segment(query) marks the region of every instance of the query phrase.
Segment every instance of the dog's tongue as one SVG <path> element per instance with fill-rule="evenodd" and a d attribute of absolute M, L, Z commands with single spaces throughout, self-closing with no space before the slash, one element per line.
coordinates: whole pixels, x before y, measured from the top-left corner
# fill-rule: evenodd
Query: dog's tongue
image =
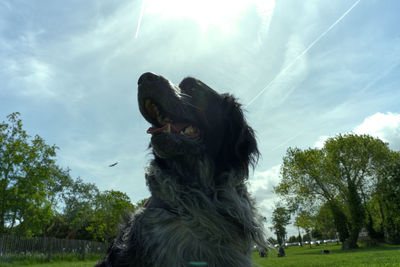
<path fill-rule="evenodd" d="M 147 131 L 147 133 L 154 135 L 162 132 L 169 132 L 178 133 L 186 127 L 190 125 L 187 123 L 168 123 L 163 126 L 159 128 L 154 127 L 150 127 Z"/>

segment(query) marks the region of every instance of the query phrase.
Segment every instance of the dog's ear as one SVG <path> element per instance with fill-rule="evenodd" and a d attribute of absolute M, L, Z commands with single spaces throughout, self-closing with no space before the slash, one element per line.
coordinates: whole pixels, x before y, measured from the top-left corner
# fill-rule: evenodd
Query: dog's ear
<path fill-rule="evenodd" d="M 223 165 L 228 164 L 227 167 L 236 169 L 243 178 L 247 178 L 248 176 L 249 165 L 254 168 L 258 160 L 260 154 L 257 147 L 257 143 L 253 129 L 246 122 L 241 106 L 233 96 L 228 94 L 223 94 L 223 106 L 227 109 L 223 119 L 224 121 L 223 125 L 224 129 L 223 144 L 219 156 L 223 161 Z"/>

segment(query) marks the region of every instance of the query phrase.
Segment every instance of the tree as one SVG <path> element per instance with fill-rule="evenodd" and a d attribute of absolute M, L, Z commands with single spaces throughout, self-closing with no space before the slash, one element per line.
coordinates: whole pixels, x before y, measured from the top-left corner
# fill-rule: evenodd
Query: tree
<path fill-rule="evenodd" d="M 100 192 L 96 185 L 84 182 L 81 178 L 72 179 L 68 169 L 63 169 L 55 164 L 55 160 L 57 147 L 48 145 L 39 135 L 33 137 L 29 136 L 23 128 L 19 113 L 13 113 L 7 116 L 8 121 L 0 123 L 0 235 L 14 233 L 22 237 L 41 236 L 52 236 L 62 238 L 108 241 L 116 234 L 118 223 L 125 211 L 134 209 L 127 195 L 118 191 L 110 191 Z M 137 204 L 144 205 L 146 198 Z"/>
<path fill-rule="evenodd" d="M 24 236 L 40 235 L 44 233 L 45 227 L 50 221 L 54 213 L 54 207 L 52 202 L 57 191 L 53 191 L 56 185 L 54 181 L 63 176 L 63 171 L 55 165 L 56 146 L 48 146 L 41 137 L 37 135 L 31 138 L 22 127 L 22 122 L 19 118 L 20 113 L 13 113 L 7 116 L 8 122 L 2 122 L 0 125 L 0 235 L 9 232 L 14 232 Z"/>
<path fill-rule="evenodd" d="M 304 207 L 319 205 L 326 202 L 331 209 L 339 236 L 342 242 L 346 239 L 348 247 L 352 248 L 357 247 L 358 235 L 365 221 L 365 214 L 369 212 L 367 203 L 370 199 L 370 193 L 373 187 L 373 181 L 377 179 L 379 170 L 384 166 L 390 152 L 387 144 L 376 138 L 366 135 L 344 134 L 333 137 L 328 139 L 322 149 L 308 149 L 303 151 L 297 148 L 289 148 L 283 162 L 281 171 L 282 181 L 274 191 L 283 196 L 289 203 L 301 203 Z"/>
<path fill-rule="evenodd" d="M 89 224 L 86 228 L 93 236 L 95 240 L 102 241 L 110 241 L 115 238 L 118 230 L 118 225 L 123 217 L 129 211 L 134 212 L 134 206 L 131 202 L 129 197 L 124 193 L 117 191 L 112 190 L 110 191 L 106 191 L 103 193 L 99 193 L 96 198 L 95 210 L 94 211 L 93 216 Z"/>
<path fill-rule="evenodd" d="M 326 153 L 327 171 L 332 179 L 331 182 L 338 190 L 345 203 L 348 213 L 349 237 L 348 244 L 350 248 L 357 247 L 357 241 L 359 233 L 364 224 L 365 214 L 371 214 L 367 206 L 367 202 L 370 198 L 369 190 L 370 192 L 373 184 L 379 175 L 378 171 L 384 166 L 389 158 L 390 152 L 388 145 L 379 139 L 366 135 L 361 135 L 349 134 L 347 135 L 338 135 L 327 140 L 324 146 Z"/>
<path fill-rule="evenodd" d="M 274 211 L 273 210 L 272 218 L 273 228 L 277 237 L 278 245 L 282 245 L 285 240 L 286 234 L 286 227 L 289 223 L 290 219 L 290 211 L 287 209 L 283 207 L 276 207 Z"/>
<path fill-rule="evenodd" d="M 69 227 L 68 235 L 64 238 L 73 239 L 87 239 L 89 240 L 93 238 L 92 234 L 85 229 L 89 224 L 93 217 L 96 204 L 97 197 L 100 192 L 96 185 L 91 183 L 86 183 L 80 178 L 75 179 L 69 187 L 64 189 L 62 199 L 63 197 L 64 208 L 62 213 L 65 221 Z"/>
<path fill-rule="evenodd" d="M 306 236 L 311 237 L 311 232 L 314 227 L 314 219 L 310 212 L 306 210 L 301 210 L 297 215 L 295 219 L 294 226 L 298 227 L 296 228 L 301 228 L 306 232 Z M 299 236 L 301 237 L 300 234 L 300 230 L 299 232 Z M 310 242 L 310 246 L 311 248 L 311 244 Z"/>
<path fill-rule="evenodd" d="M 304 226 L 298 225 L 307 231 L 312 231 L 306 224 L 308 224 L 308 218 L 313 211 L 319 208 L 322 203 L 328 203 L 331 208 L 337 230 L 342 242 L 348 237 L 348 229 L 347 220 L 344 214 L 342 206 L 340 202 L 337 198 L 339 192 L 335 186 L 330 183 L 330 178 L 326 170 L 325 155 L 323 150 L 317 149 L 308 149 L 303 151 L 297 148 L 288 148 L 286 155 L 283 159 L 283 163 L 281 169 L 282 180 L 276 188 L 275 186 L 275 192 L 283 197 L 293 211 L 300 212 L 301 218 L 304 222 L 298 222 Z M 301 216 L 308 212 L 307 216 Z"/>
<path fill-rule="evenodd" d="M 290 236 L 288 240 L 289 243 L 293 243 L 298 242 L 298 237 L 294 236 Z"/>
<path fill-rule="evenodd" d="M 378 215 L 381 223 L 380 225 L 384 232 L 386 241 L 396 244 L 400 244 L 400 152 L 391 152 L 390 158 L 384 168 L 381 169 L 371 203 L 377 203 L 374 214 Z"/>
<path fill-rule="evenodd" d="M 317 213 L 315 217 L 315 227 L 321 232 L 323 240 L 324 239 L 335 239 L 336 235 L 336 227 L 335 227 L 333 215 L 331 209 L 328 204 L 324 203 L 320 208 Z"/>

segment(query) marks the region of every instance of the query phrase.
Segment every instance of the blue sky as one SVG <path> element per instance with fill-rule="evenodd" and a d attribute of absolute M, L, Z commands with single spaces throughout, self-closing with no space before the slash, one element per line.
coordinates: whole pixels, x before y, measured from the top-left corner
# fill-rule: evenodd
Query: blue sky
<path fill-rule="evenodd" d="M 279 166 L 287 148 L 293 146 L 304 148 L 320 146 L 327 137 L 349 132 L 368 133 L 389 142 L 393 149 L 400 150 L 400 15 L 400 2 L 396 0 L 327 1 L 259 0 L 237 1 L 142 0 L 138 1 L 60 1 L 42 0 L 13 1 L 1 0 L 0 5 L 0 119 L 5 120 L 8 113 L 20 111 L 25 127 L 30 134 L 39 134 L 50 144 L 59 145 L 58 164 L 71 169 L 72 176 L 94 183 L 102 190 L 119 190 L 127 193 L 134 202 L 149 196 L 144 179 L 144 168 L 151 157 L 147 148 L 150 137 L 146 132 L 149 125 L 141 116 L 136 101 L 136 83 L 139 75 L 147 71 L 156 72 L 177 83 L 186 76 L 195 76 L 219 92 L 229 92 L 237 96 L 246 108 L 248 122 L 256 131 L 262 157 L 256 169 L 251 175 L 249 187 L 258 201 L 262 213 L 268 217 L 276 200 L 271 188 L 279 182 Z M 117 161 L 118 166 L 111 168 L 107 165 Z"/>

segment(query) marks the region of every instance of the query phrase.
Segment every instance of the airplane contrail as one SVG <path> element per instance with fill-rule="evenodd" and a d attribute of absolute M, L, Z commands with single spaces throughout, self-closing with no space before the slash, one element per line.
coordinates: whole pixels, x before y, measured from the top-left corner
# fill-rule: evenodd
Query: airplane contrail
<path fill-rule="evenodd" d="M 358 5 L 361 0 L 358 0 L 346 11 L 329 27 L 312 42 L 308 47 L 293 60 L 282 70 L 258 93 L 246 106 L 246 108 L 252 104 L 261 94 L 265 92 L 277 78 L 285 72 L 293 65 L 313 47 L 319 40 L 323 37 L 333 28 L 349 13 L 352 9 Z"/>
<path fill-rule="evenodd" d="M 272 149 L 271 148 L 270 152 L 274 151 L 279 148 L 286 144 L 300 135 L 303 134 L 303 131 L 300 132 L 296 134 L 296 135 L 289 138 L 280 144 L 276 146 Z"/>
<path fill-rule="evenodd" d="M 371 80 L 365 87 L 360 90 L 361 93 L 366 91 L 368 89 L 374 85 L 384 77 L 387 75 L 398 66 L 399 66 L 400 62 L 400 59 L 397 60 L 387 68 L 387 69 L 374 79 Z"/>
<path fill-rule="evenodd" d="M 140 30 L 141 22 L 143 17 L 144 9 L 145 0 L 142 0 L 142 4 L 139 18 L 137 27 L 135 36 L 135 40 L 138 36 L 139 30 Z"/>

